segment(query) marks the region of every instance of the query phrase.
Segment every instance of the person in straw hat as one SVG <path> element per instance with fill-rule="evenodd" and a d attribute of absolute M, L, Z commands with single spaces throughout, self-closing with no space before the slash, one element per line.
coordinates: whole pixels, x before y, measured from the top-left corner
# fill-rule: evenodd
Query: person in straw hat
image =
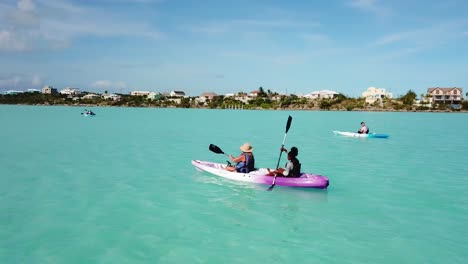
<path fill-rule="evenodd" d="M 231 155 L 229 155 L 231 161 L 236 162 L 238 163 L 234 166 L 228 166 L 227 165 L 226 170 L 233 172 L 249 173 L 251 171 L 255 170 L 255 161 L 254 156 L 252 152 L 253 148 L 249 143 L 245 143 L 239 147 L 242 152 L 239 156 L 235 158 Z"/>

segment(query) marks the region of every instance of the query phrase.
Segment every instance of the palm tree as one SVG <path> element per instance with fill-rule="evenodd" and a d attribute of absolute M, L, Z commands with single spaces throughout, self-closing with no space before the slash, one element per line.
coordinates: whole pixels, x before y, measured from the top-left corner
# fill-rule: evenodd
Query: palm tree
<path fill-rule="evenodd" d="M 259 92 L 258 96 L 261 97 L 266 97 L 267 94 L 265 92 L 262 86 L 259 87 Z"/>

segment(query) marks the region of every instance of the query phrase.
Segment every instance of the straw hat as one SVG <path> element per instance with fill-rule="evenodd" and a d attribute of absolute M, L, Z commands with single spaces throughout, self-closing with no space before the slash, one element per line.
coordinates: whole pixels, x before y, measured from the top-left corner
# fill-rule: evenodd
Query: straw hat
<path fill-rule="evenodd" d="M 241 147 L 240 145 L 240 150 L 243 152 L 251 152 L 253 151 L 253 147 L 248 143 L 244 143 Z"/>

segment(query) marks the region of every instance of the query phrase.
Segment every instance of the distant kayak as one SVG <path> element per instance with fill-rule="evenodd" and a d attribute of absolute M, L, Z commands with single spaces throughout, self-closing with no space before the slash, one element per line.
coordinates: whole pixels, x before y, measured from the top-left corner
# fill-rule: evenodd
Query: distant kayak
<path fill-rule="evenodd" d="M 92 114 L 85 113 L 81 114 L 86 117 L 93 117 L 97 114 L 92 113 Z"/>
<path fill-rule="evenodd" d="M 348 137 L 352 137 L 369 138 L 387 138 L 390 136 L 387 134 L 379 134 L 373 133 L 365 134 L 361 134 L 353 132 L 347 132 L 337 131 L 333 131 L 334 134 Z"/>
<path fill-rule="evenodd" d="M 226 165 L 212 162 L 196 160 L 192 160 L 192 164 L 197 170 L 208 172 L 215 175 L 226 178 L 239 181 L 256 183 L 268 185 L 271 185 L 274 177 L 266 175 L 268 173 L 266 168 L 262 168 L 248 173 L 231 172 L 226 170 Z M 324 189 L 328 187 L 329 181 L 327 177 L 320 175 L 304 173 L 299 177 L 277 177 L 275 184 L 281 186 Z"/>

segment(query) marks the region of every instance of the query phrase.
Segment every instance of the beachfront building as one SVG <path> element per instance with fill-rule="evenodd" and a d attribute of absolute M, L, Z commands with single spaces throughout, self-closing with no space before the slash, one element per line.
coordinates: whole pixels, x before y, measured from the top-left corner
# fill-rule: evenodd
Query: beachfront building
<path fill-rule="evenodd" d="M 163 94 L 162 94 L 158 92 L 151 92 L 147 95 L 147 99 L 152 100 L 158 100 L 164 97 Z"/>
<path fill-rule="evenodd" d="M 60 92 L 60 94 L 65 95 L 76 95 L 80 94 L 80 92 L 78 88 L 75 88 L 67 87 L 63 89 Z"/>
<path fill-rule="evenodd" d="M 181 104 L 182 100 L 181 98 L 168 98 L 167 101 L 173 102 L 173 103 L 177 105 L 177 104 Z"/>
<path fill-rule="evenodd" d="M 52 87 L 53 86 L 44 86 L 42 89 L 42 93 L 45 94 L 56 94 L 58 93 L 57 89 Z"/>
<path fill-rule="evenodd" d="M 280 102 L 278 101 L 282 100 L 280 99 L 286 95 L 274 94 L 276 95 L 272 95 L 270 98 L 270 100 Z"/>
<path fill-rule="evenodd" d="M 89 94 L 88 94 L 82 97 L 82 99 L 94 99 L 99 98 L 102 96 L 95 94 L 91 94 L 93 93 Z"/>
<path fill-rule="evenodd" d="M 214 97 L 219 96 L 216 93 L 212 92 L 206 92 L 202 94 L 198 97 L 202 98 L 202 97 L 206 99 L 212 100 Z"/>
<path fill-rule="evenodd" d="M 386 98 L 393 98 L 393 94 L 391 93 L 387 93 L 385 88 L 383 88 L 369 87 L 367 90 L 362 93 L 362 97 L 364 97 L 367 104 L 373 104 L 377 101 L 382 102 L 383 99 Z"/>
<path fill-rule="evenodd" d="M 334 91 L 328 90 L 322 90 L 320 91 L 315 91 L 311 93 L 304 96 L 304 97 L 312 99 L 332 99 L 336 97 L 339 93 Z"/>
<path fill-rule="evenodd" d="M 129 94 L 132 96 L 147 96 L 151 93 L 148 91 L 133 91 Z"/>
<path fill-rule="evenodd" d="M 203 104 L 207 104 L 205 103 L 211 100 L 215 97 L 218 96 L 216 93 L 212 92 L 204 92 L 206 93 L 202 93 L 199 97 L 195 98 L 195 102 Z"/>
<path fill-rule="evenodd" d="M 42 90 L 34 89 L 27 89 L 26 92 L 31 93 L 40 93 L 41 91 Z"/>
<path fill-rule="evenodd" d="M 261 93 L 260 92 L 259 90 L 254 90 L 256 91 L 252 91 L 249 93 L 249 97 L 256 98 L 254 97 L 259 97 L 257 96 Z"/>
<path fill-rule="evenodd" d="M 185 92 L 181 91 L 171 91 L 170 94 L 171 97 L 185 97 Z"/>
<path fill-rule="evenodd" d="M 103 94 L 102 97 L 104 100 L 108 100 L 119 101 L 121 100 L 121 96 L 116 94 Z"/>
<path fill-rule="evenodd" d="M 240 101 L 244 103 L 247 103 L 249 98 L 248 99 L 248 95 L 246 93 L 240 92 L 236 94 L 234 98 L 236 100 Z"/>
<path fill-rule="evenodd" d="M 23 92 L 24 91 L 12 90 L 7 90 L 9 91 L 5 91 L 4 94 L 7 95 L 11 95 L 22 94 Z"/>
<path fill-rule="evenodd" d="M 455 104 L 460 104 L 463 99 L 463 89 L 458 87 L 448 88 L 444 88 L 436 87 L 434 88 L 428 88 L 427 91 L 427 96 L 429 100 L 432 104 L 437 104 L 441 103 L 446 104 L 446 103 Z"/>

